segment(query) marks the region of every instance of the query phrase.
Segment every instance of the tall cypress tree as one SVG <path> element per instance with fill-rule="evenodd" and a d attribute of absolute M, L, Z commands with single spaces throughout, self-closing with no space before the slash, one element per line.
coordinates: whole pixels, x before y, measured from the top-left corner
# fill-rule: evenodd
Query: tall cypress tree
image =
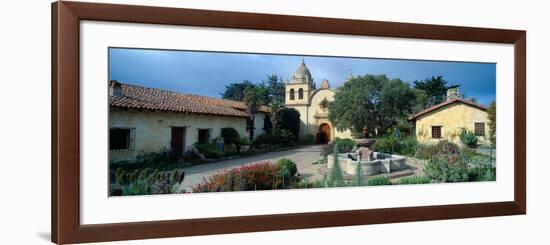
<path fill-rule="evenodd" d="M 357 162 L 355 170 L 355 178 L 356 186 L 362 186 L 363 182 L 362 183 L 363 174 L 360 162 Z"/>
<path fill-rule="evenodd" d="M 332 169 L 331 172 L 330 178 L 331 186 L 334 187 L 342 186 L 343 184 L 343 175 L 341 169 L 339 165 L 338 150 L 338 146 L 336 142 L 334 145 L 333 157 L 334 155 L 334 164 Z"/>

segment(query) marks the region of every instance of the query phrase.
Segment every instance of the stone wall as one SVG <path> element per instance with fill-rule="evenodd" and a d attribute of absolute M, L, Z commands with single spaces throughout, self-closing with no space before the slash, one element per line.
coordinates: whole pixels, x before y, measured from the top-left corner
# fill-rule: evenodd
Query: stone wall
<path fill-rule="evenodd" d="M 432 126 L 442 126 L 441 133 L 442 138 L 456 143 L 460 143 L 460 137 L 459 137 L 462 127 L 474 133 L 474 123 L 485 122 L 485 136 L 478 137 L 480 144 L 486 145 L 490 145 L 489 136 L 489 129 L 488 125 L 489 121 L 487 112 L 478 108 L 468 105 L 459 103 L 455 103 L 428 113 L 417 118 L 415 127 L 417 139 L 423 143 L 436 143 L 439 139 L 432 139 L 431 134 Z"/>
<path fill-rule="evenodd" d="M 347 157 L 348 154 L 352 154 L 356 159 L 357 157 L 354 153 L 349 153 L 339 154 L 338 157 L 339 161 L 338 162 L 342 171 L 348 175 L 354 175 L 356 172 L 357 164 L 361 164 L 362 173 L 367 176 L 393 172 L 394 171 L 399 171 L 408 168 L 406 164 L 406 158 L 402 156 L 398 155 L 385 154 L 374 152 L 374 156 L 375 160 L 369 161 L 355 161 Z M 334 166 L 334 155 L 327 155 L 327 168 L 331 170 Z"/>

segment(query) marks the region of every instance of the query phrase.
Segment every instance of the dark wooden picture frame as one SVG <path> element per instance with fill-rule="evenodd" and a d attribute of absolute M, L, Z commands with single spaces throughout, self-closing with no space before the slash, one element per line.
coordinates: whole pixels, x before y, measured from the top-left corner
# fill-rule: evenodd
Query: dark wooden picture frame
<path fill-rule="evenodd" d="M 263 14 L 122 5 L 73 2 L 63 2 L 52 3 L 52 147 L 51 172 L 52 210 L 51 223 L 52 241 L 58 244 L 169 237 L 278 230 L 372 224 L 433 220 L 526 214 L 526 31 L 402 23 Z M 121 22 L 266 30 L 405 38 L 514 44 L 514 94 L 515 131 L 514 180 L 514 201 L 485 203 L 357 210 L 214 218 L 87 225 L 80 225 L 80 142 L 79 25 L 81 20 L 87 20 Z"/>

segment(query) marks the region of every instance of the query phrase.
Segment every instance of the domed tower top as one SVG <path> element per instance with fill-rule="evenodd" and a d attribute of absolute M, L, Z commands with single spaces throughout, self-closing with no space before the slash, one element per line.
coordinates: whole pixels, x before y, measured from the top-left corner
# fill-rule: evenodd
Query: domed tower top
<path fill-rule="evenodd" d="M 292 78 L 292 83 L 307 83 L 312 84 L 313 82 L 313 80 L 310 72 L 305 63 L 304 59 L 303 58 L 301 63 L 294 74 Z"/>

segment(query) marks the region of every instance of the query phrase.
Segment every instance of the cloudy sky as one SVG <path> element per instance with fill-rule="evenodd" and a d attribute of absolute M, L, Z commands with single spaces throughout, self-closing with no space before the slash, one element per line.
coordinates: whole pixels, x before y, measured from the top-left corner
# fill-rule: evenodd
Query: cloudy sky
<path fill-rule="evenodd" d="M 318 87 L 323 79 L 327 79 L 333 88 L 340 86 L 350 73 L 354 75 L 375 74 L 385 74 L 391 78 L 398 78 L 408 83 L 434 76 L 441 76 L 451 84 L 461 84 L 461 93 L 465 93 L 467 97 L 475 97 L 480 104 L 488 105 L 495 99 L 496 89 L 496 64 L 438 61 L 394 60 L 384 59 L 352 58 L 282 55 L 232 53 L 135 49 L 109 48 L 109 80 L 117 80 L 121 82 L 175 91 L 219 97 L 224 90 L 226 84 L 247 80 L 256 83 L 266 80 L 267 76 L 273 74 L 280 76 L 285 80 L 290 79 L 303 57 Z"/>

